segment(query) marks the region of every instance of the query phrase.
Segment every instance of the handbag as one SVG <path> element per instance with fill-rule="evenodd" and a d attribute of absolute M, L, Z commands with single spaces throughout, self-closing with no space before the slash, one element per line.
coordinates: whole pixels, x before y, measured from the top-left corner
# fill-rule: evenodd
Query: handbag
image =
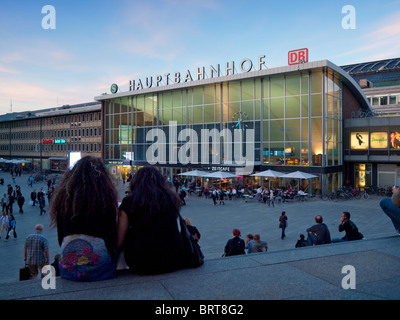
<path fill-rule="evenodd" d="M 25 267 L 20 269 L 19 274 L 19 279 L 20 281 L 29 280 L 30 278 L 30 272 L 28 266 L 26 265 Z"/>
<path fill-rule="evenodd" d="M 179 213 L 180 226 L 181 228 L 181 234 L 184 246 L 185 266 L 189 268 L 195 268 L 201 266 L 204 262 L 204 256 L 198 243 L 198 240 L 194 236 L 190 234 L 186 226 L 184 219 L 183 219 Z"/>

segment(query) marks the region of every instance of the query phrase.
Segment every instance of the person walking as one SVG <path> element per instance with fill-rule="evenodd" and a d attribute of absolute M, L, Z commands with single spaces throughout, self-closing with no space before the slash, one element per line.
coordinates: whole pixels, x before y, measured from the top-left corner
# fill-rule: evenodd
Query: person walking
<path fill-rule="evenodd" d="M 37 194 L 34 188 L 33 191 L 31 193 L 31 199 L 33 203 L 32 206 L 36 206 L 35 205 Z"/>
<path fill-rule="evenodd" d="M 25 201 L 25 199 L 22 194 L 23 193 L 20 193 L 17 199 L 17 201 L 19 208 L 19 213 L 23 214 L 24 212 L 23 213 L 23 208 L 22 208 Z"/>
<path fill-rule="evenodd" d="M 279 228 L 281 228 L 281 238 L 282 240 L 286 237 L 285 232 L 285 230 L 287 226 L 287 222 L 288 218 L 285 211 L 284 210 L 279 218 Z"/>
<path fill-rule="evenodd" d="M 6 242 L 12 234 L 13 235 L 15 240 L 16 238 L 17 240 L 16 227 L 16 222 L 15 218 L 11 213 L 9 217 L 8 224 L 7 229 L 8 229 L 6 238 L 5 239 Z"/>
<path fill-rule="evenodd" d="M 273 190 L 270 190 L 268 202 L 268 204 L 269 208 L 272 203 L 272 207 L 274 207 L 274 194 Z"/>
<path fill-rule="evenodd" d="M 7 209 L 7 196 L 5 193 L 4 195 L 1 199 L 2 212 L 8 212 L 6 211 Z"/>
<path fill-rule="evenodd" d="M 7 236 L 8 219 L 9 220 L 7 213 L 3 211 L 0 219 L 1 221 L 0 240 L 3 232 L 4 231 L 5 231 Z"/>
<path fill-rule="evenodd" d="M 40 188 L 39 192 L 37 193 L 37 197 L 39 204 L 40 211 L 40 215 L 44 214 L 43 213 L 43 212 L 46 213 L 46 210 L 44 209 L 45 205 L 45 195 L 43 191 L 43 188 Z"/>
<path fill-rule="evenodd" d="M 24 247 L 24 259 L 25 263 L 28 267 L 30 272 L 30 279 L 36 279 L 40 269 L 41 277 L 42 279 L 44 276 L 42 272 L 42 269 L 44 266 L 49 264 L 49 247 L 47 239 L 42 235 L 43 229 L 43 225 L 37 224 L 34 229 L 34 234 L 29 235 L 26 239 Z"/>

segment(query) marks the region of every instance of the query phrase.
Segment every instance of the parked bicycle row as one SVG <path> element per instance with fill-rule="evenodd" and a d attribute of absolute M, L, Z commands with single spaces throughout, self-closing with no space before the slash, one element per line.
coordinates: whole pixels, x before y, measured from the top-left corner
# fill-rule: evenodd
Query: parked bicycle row
<path fill-rule="evenodd" d="M 369 186 L 364 188 L 364 190 L 356 189 L 350 187 L 346 187 L 340 188 L 330 194 L 323 195 L 321 198 L 325 201 L 329 200 L 330 201 L 342 201 L 354 199 L 369 199 L 373 195 L 385 197 L 391 197 L 393 193 L 392 191 L 392 187 L 381 187 Z"/>

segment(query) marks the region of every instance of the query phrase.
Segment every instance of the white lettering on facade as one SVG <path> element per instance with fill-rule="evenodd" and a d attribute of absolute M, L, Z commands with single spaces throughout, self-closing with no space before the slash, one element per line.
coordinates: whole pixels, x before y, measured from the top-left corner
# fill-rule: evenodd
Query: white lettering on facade
<path fill-rule="evenodd" d="M 204 66 L 196 68 L 196 72 L 193 74 L 195 78 L 194 79 L 191 73 L 188 69 L 185 75 L 178 72 L 173 72 L 172 84 L 170 80 L 170 73 L 166 73 L 163 75 L 157 75 L 154 82 L 152 77 L 146 77 L 145 83 L 145 87 L 148 88 L 155 86 L 160 87 L 164 81 L 166 86 L 173 84 L 177 84 L 183 82 L 190 82 L 202 80 L 206 80 L 206 69 Z M 235 73 L 235 62 L 234 61 L 230 62 L 226 62 L 225 67 L 224 74 L 221 73 L 221 69 L 220 64 L 215 65 L 217 66 L 210 65 L 210 74 L 209 78 L 217 78 L 215 77 L 234 75 Z M 255 69 L 255 67 L 251 59 L 245 58 L 240 62 L 239 67 L 241 72 L 246 73 L 250 72 Z M 130 80 L 129 87 L 129 91 L 142 90 L 144 87 L 142 80 L 138 79 L 139 80 Z M 265 55 L 258 56 L 258 71 L 262 70 L 265 65 Z"/>

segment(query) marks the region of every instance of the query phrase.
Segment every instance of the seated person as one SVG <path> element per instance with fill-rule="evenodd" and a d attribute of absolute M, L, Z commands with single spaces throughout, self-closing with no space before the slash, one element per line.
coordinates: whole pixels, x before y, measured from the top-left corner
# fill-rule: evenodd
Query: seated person
<path fill-rule="evenodd" d="M 350 220 L 350 213 L 348 212 L 343 212 L 342 215 L 339 226 L 339 232 L 341 232 L 345 231 L 345 236 L 340 239 L 333 239 L 332 242 L 351 241 L 358 240 L 362 240 L 363 236 L 359 231 L 355 223 Z"/>
<path fill-rule="evenodd" d="M 303 234 L 300 234 L 300 238 L 296 243 L 295 248 L 298 248 L 307 246 L 306 242 L 305 237 Z"/>
<path fill-rule="evenodd" d="M 232 233 L 233 235 L 232 239 L 228 240 L 224 249 L 224 256 L 229 256 L 245 254 L 245 244 L 244 240 L 240 238 L 241 234 L 239 229 L 234 229 Z"/>
<path fill-rule="evenodd" d="M 331 238 L 329 230 L 325 223 L 323 223 L 323 219 L 322 216 L 318 215 L 315 218 L 315 220 L 316 224 L 306 230 L 308 234 L 307 241 L 307 246 L 324 244 L 331 243 Z"/>
<path fill-rule="evenodd" d="M 258 234 L 254 234 L 254 239 L 253 243 L 251 247 L 251 249 L 253 253 L 261 252 L 265 252 L 269 249 L 268 248 L 267 242 L 263 241 L 260 240 L 260 235 Z"/>

